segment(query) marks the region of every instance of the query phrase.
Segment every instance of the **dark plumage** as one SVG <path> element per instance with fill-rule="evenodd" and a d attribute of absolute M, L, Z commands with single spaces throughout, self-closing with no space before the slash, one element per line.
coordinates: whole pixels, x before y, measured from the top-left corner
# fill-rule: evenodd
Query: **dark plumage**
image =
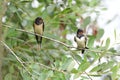
<path fill-rule="evenodd" d="M 33 26 L 34 30 L 34 33 L 37 34 L 42 35 L 40 36 L 37 35 L 35 35 L 37 43 L 41 46 L 40 47 L 41 49 L 42 38 L 43 37 L 40 37 L 43 35 L 44 29 L 44 22 L 42 18 L 41 17 L 37 17 L 34 22 Z"/>

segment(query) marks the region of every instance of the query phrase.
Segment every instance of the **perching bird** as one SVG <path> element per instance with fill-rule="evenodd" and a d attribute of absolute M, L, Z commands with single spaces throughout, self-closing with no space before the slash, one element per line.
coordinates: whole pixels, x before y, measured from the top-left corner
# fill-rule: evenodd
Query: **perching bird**
<path fill-rule="evenodd" d="M 75 35 L 74 40 L 77 44 L 77 48 L 82 50 L 82 55 L 84 53 L 85 49 L 89 49 L 86 47 L 87 40 L 87 36 L 85 36 L 82 29 L 78 29 L 77 32 L 76 37 Z"/>
<path fill-rule="evenodd" d="M 41 17 L 37 17 L 34 22 L 33 27 L 34 29 L 34 33 L 37 34 L 42 35 L 40 36 L 36 35 L 35 35 L 37 43 L 38 43 L 39 47 L 40 48 L 41 48 L 42 38 L 41 36 L 42 36 L 44 31 L 44 22 L 42 18 Z"/>

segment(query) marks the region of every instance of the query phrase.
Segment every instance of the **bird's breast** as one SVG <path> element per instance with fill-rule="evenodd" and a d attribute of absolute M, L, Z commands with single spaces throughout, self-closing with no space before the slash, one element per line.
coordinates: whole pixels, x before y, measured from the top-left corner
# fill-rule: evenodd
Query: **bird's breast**
<path fill-rule="evenodd" d="M 34 24 L 34 29 L 35 33 L 42 35 L 43 33 L 43 24 L 38 25 Z"/>
<path fill-rule="evenodd" d="M 79 48 L 85 48 L 86 44 L 85 46 L 85 37 L 81 37 L 81 38 L 76 37 L 76 41 Z"/>

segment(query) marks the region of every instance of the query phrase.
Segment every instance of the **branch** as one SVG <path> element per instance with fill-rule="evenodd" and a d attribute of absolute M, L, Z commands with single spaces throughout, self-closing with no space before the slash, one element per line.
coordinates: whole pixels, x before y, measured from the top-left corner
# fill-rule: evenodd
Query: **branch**
<path fill-rule="evenodd" d="M 32 75 L 29 71 L 24 65 L 20 59 L 9 47 L 9 46 L 2 41 L 0 41 L 11 53 L 12 53 L 13 57 L 14 55 L 17 60 L 28 73 L 31 77 Z"/>
<path fill-rule="evenodd" d="M 49 40 L 56 42 L 63 45 L 68 48 L 77 48 L 66 44 L 62 42 L 48 37 L 37 34 L 35 34 L 35 33 L 24 30 L 20 29 L 13 28 L 7 25 L 4 25 L 5 27 L 13 29 L 17 31 L 23 32 L 34 35 L 37 35 Z M 40 65 L 52 70 L 53 70 L 64 73 L 64 72 L 58 70 L 53 68 L 51 68 L 42 64 L 40 64 Z M 79 62 L 75 59 L 74 55 L 71 54 L 71 55 L 75 61 L 76 61 L 78 65 L 80 65 Z M 90 50 L 88 51 L 100 53 L 104 51 L 96 51 Z M 93 80 L 85 71 L 83 72 L 88 76 L 90 80 Z M 79 48 L 81 49 L 77 49 L 80 50 L 84 48 Z"/>
<path fill-rule="evenodd" d="M 68 48 L 76 48 L 74 47 L 73 47 L 62 42 L 48 37 L 37 34 L 35 34 L 35 33 L 24 30 L 20 29 L 13 28 L 7 25 L 4 25 L 5 27 L 13 29 L 17 31 L 23 32 L 34 35 L 37 35 L 49 40 L 56 42 L 65 46 Z"/>
<path fill-rule="evenodd" d="M 83 48 L 77 48 L 69 45 L 58 40 L 56 40 L 52 38 L 49 38 L 50 37 L 42 36 L 43 35 L 36 34 L 32 32 L 29 32 L 30 31 L 22 30 L 22 29 L 16 29 L 16 28 L 13 28 L 7 25 L 4 25 L 5 27 L 10 28 L 16 30 L 16 31 L 25 32 L 25 33 L 31 34 L 31 35 L 37 35 L 44 38 L 58 43 L 64 45 L 65 47 L 67 47 L 67 48 L 74 48 L 78 50 L 82 50 Z M 91 50 L 91 52 L 96 52 L 96 51 L 93 51 Z M 98 53 L 100 53 L 100 51 L 97 51 Z M 86 49 L 85 47 L 84 49 Z M 88 49 L 87 50 L 88 50 Z M 102 51 L 101 52 L 102 52 Z"/>
<path fill-rule="evenodd" d="M 28 62 L 22 62 L 18 56 L 9 48 L 9 46 L 2 41 L 0 41 L 11 53 L 12 53 L 13 57 L 14 55 L 17 60 L 22 66 L 29 74 L 31 77 L 32 75 L 29 71 L 24 65 L 24 64 Z M 67 72 L 59 70 L 55 68 L 52 68 L 41 63 L 36 63 L 43 67 L 48 69 L 52 70 L 63 73 L 63 74 L 67 74 L 65 73 Z"/>
<path fill-rule="evenodd" d="M 77 61 L 74 55 L 73 56 L 74 52 L 70 50 L 72 53 L 70 54 L 71 56 L 79 66 L 80 64 L 78 61 L 78 59 Z M 86 71 L 82 71 L 90 78 L 88 79 L 93 80 L 90 76 Z M 81 74 L 83 74 L 82 72 Z"/>
<path fill-rule="evenodd" d="M 44 68 L 49 69 L 55 71 L 60 72 L 64 74 L 66 74 L 66 72 L 61 70 L 55 69 L 57 68 L 52 68 L 41 63 L 35 63 L 43 67 Z M 24 64 L 28 63 L 26 64 L 31 64 L 31 62 L 23 62 Z"/>

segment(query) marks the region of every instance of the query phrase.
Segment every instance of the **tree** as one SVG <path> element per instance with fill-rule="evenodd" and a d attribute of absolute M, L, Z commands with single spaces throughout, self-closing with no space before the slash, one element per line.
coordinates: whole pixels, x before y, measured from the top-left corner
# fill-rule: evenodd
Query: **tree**
<path fill-rule="evenodd" d="M 31 1 L 20 0 L 18 1 L 11 0 L 7 2 L 7 10 L 2 10 L 5 11 L 5 15 L 0 17 L 4 17 L 5 20 L 2 24 L 2 30 L 4 31 L 3 40 L 0 39 L 1 40 L 1 44 L 5 47 L 5 49 L 4 53 L 6 53 L 3 60 L 2 69 L 2 74 L 3 80 L 9 80 L 7 79 L 16 80 L 70 80 L 70 79 L 73 74 L 74 79 L 79 78 L 89 80 L 87 79 L 93 80 L 92 78 L 96 76 L 100 76 L 104 74 L 109 73 L 110 78 L 114 80 L 119 78 L 119 74 L 117 71 L 119 70 L 119 66 L 118 62 L 114 60 L 115 55 L 117 55 L 117 51 L 112 48 L 109 48 L 110 41 L 109 37 L 106 41 L 106 43 L 104 47 L 102 44 L 97 46 L 98 47 L 93 47 L 95 41 L 100 39 L 104 33 L 104 30 L 97 27 L 97 19 L 99 15 L 99 11 L 95 10 L 98 8 L 102 10 L 106 9 L 102 7 L 99 7 L 101 1 L 99 0 L 80 0 L 82 1 L 76 0 L 77 1 L 72 0 L 64 1 L 42 0 L 38 0 L 38 6 L 34 6 L 36 5 L 34 4 L 37 0 Z M 93 30 L 92 35 L 88 35 L 89 40 L 88 43 L 88 47 L 91 49 L 86 50 L 85 54 L 84 54 L 83 58 L 79 55 L 81 51 L 71 50 L 72 42 L 66 39 L 66 35 L 69 34 L 76 33 L 78 27 L 76 27 L 76 19 L 78 19 L 78 22 L 85 31 L 87 27 Z M 43 38 L 42 49 L 39 51 L 36 50 L 36 46 L 37 44 L 34 38 L 33 28 L 32 27 L 34 19 L 38 16 L 40 16 L 44 19 L 45 25 L 45 30 Z M 96 17 L 92 20 L 90 14 L 95 13 Z M 101 62 L 102 57 L 106 59 L 106 62 Z M 92 66 L 92 69 L 89 68 Z M 3 2 L 4 4 L 4 1 L 0 1 Z M 99 62 L 96 64 L 94 63 Z"/>

